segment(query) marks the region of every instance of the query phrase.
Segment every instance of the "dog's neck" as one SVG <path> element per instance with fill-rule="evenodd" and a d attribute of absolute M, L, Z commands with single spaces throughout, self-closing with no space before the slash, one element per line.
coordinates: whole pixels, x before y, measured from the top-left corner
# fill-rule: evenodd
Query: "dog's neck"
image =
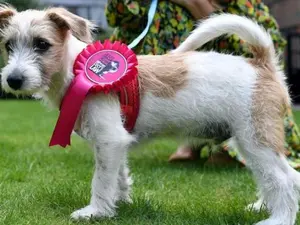
<path fill-rule="evenodd" d="M 65 51 L 63 59 L 63 66 L 62 71 L 55 74 L 53 74 L 52 81 L 49 87 L 49 89 L 42 94 L 43 99 L 51 106 L 57 108 L 59 108 L 62 100 L 73 78 L 74 78 L 73 69 L 74 62 L 78 54 L 85 48 L 87 44 L 76 39 L 73 35 L 69 34 L 69 36 L 66 42 L 65 47 Z"/>

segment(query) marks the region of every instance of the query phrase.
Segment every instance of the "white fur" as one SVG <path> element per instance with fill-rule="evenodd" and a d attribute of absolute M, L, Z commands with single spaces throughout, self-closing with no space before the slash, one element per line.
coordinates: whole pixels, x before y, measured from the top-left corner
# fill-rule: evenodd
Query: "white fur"
<path fill-rule="evenodd" d="M 37 11 L 30 11 L 30 13 L 22 14 L 17 14 L 16 16 L 12 17 L 11 24 L 15 24 L 6 28 L 5 33 L 2 29 L 0 32 L 3 36 L 3 40 L 0 40 L 4 43 L 10 39 L 16 40 L 12 47 L 14 50 L 9 56 L 7 66 L 4 67 L 1 73 L 2 81 L 2 85 L 5 91 L 14 93 L 15 95 L 22 94 L 30 94 L 35 93 L 41 89 L 46 88 L 45 83 L 42 78 L 38 63 L 36 59 L 37 56 L 34 52 L 30 45 L 32 35 L 29 31 L 35 32 L 33 27 L 33 29 L 29 29 L 32 25 L 32 20 L 43 17 L 44 13 Z M 16 91 L 10 88 L 7 83 L 7 77 L 17 68 L 23 72 L 23 76 L 26 78 L 21 90 Z M 19 23 L 20 20 L 23 23 Z M 36 32 L 41 32 L 40 30 Z"/>
<path fill-rule="evenodd" d="M 95 155 L 95 161 L 96 165 L 92 183 L 92 196 L 90 205 L 73 213 L 71 217 L 76 219 L 83 218 L 89 218 L 91 215 L 95 217 L 104 216 L 113 216 L 115 213 L 114 209 L 116 201 L 121 200 L 130 201 L 129 191 L 130 179 L 128 176 L 128 172 L 126 156 L 127 149 L 134 140 L 134 138 L 127 132 L 123 126 L 122 119 L 120 115 L 120 105 L 117 96 L 111 95 L 107 96 L 100 94 L 101 95 L 89 97 L 83 107 L 82 113 L 84 120 L 81 127 L 80 126 L 81 135 L 90 141 L 93 146 Z"/>
<path fill-rule="evenodd" d="M 212 133 L 221 127 L 234 136 L 241 148 L 241 153 L 247 162 L 247 166 L 252 170 L 257 181 L 262 198 L 271 214 L 270 218 L 257 224 L 260 225 L 294 225 L 298 208 L 299 174 L 289 166 L 284 156 L 278 156 L 274 149 L 270 149 L 258 144 L 255 136 L 251 114 L 253 91 L 257 76 L 255 69 L 248 61 L 241 57 L 220 54 L 212 52 L 208 53 L 195 52 L 185 58 L 185 63 L 188 67 L 188 83 L 186 87 L 176 93 L 174 98 L 165 98 L 157 97 L 148 92 L 141 99 L 140 113 L 135 127 L 134 134 L 130 134 L 124 129 L 118 96 L 111 94 L 107 95 L 101 94 L 88 97 L 82 107 L 79 121 L 75 128 L 79 134 L 92 144 L 95 156 L 95 170 L 92 182 L 92 194 L 90 204 L 84 208 L 76 211 L 70 216 L 74 219 L 88 219 L 94 217 L 115 216 L 115 203 L 120 200 L 130 201 L 130 186 L 131 182 L 127 165 L 126 153 L 131 144 L 140 138 L 169 129 L 177 131 L 184 135 L 197 136 Z M 211 18 L 202 24 L 173 54 L 196 49 L 206 42 L 224 33 L 236 33 L 254 46 L 270 47 L 270 56 L 273 52 L 270 37 L 251 21 L 241 17 L 225 15 Z M 72 70 L 74 60 L 79 53 L 86 45 L 69 34 L 65 48 L 64 66 L 59 73 L 53 75 L 52 81 L 55 85 L 49 90 L 41 90 L 44 98 L 58 107 L 65 92 L 73 77 Z M 4 81 L 4 89 L 9 89 Z"/>
<path fill-rule="evenodd" d="M 146 94 L 142 102 L 139 116 L 136 124 L 135 131 L 137 134 L 142 133 L 151 133 L 170 128 L 175 128 L 187 132 L 193 131 L 197 133 L 205 133 L 205 129 L 208 129 L 211 124 L 221 125 L 227 123 L 231 123 L 239 117 L 244 117 L 245 110 L 250 110 L 248 106 L 251 105 L 251 96 L 256 78 L 254 68 L 249 65 L 242 57 L 237 57 L 211 52 L 206 53 L 200 52 L 196 52 L 186 58 L 185 63 L 190 66 L 188 69 L 189 79 L 187 87 L 178 91 L 175 98 L 164 98 L 156 97 L 150 93 Z M 235 67 L 227 66 L 234 63 Z"/>
<path fill-rule="evenodd" d="M 6 91 L 12 92 L 16 94 L 23 93 L 27 93 L 31 94 L 39 90 L 43 84 L 42 78 L 35 58 L 36 57 L 32 49 L 25 45 L 21 42 L 18 42 L 14 47 L 14 51 L 9 57 L 8 62 L 8 66 L 4 67 L 1 73 L 2 77 L 2 84 Z M 22 91 L 15 91 L 8 86 L 7 81 L 8 76 L 17 68 L 22 72 L 24 77 L 26 77 L 25 81 L 22 87 Z"/>
<path fill-rule="evenodd" d="M 8 64 L 9 65 L 4 68 L 3 69 L 1 74 L 2 76 L 2 83 L 4 87 L 8 87 L 10 92 L 14 92 L 14 94 L 25 93 L 23 92 L 33 93 L 39 90 L 42 84 L 42 80 L 40 75 L 40 71 L 39 71 L 32 53 L 29 49 L 24 48 L 24 47 L 19 45 L 17 49 L 9 59 Z M 23 85 L 23 89 L 22 92 L 16 91 L 15 91 L 9 87 L 7 83 L 7 78 L 13 71 L 16 67 L 20 68 L 22 71 L 24 76 L 26 76 L 26 79 Z"/>

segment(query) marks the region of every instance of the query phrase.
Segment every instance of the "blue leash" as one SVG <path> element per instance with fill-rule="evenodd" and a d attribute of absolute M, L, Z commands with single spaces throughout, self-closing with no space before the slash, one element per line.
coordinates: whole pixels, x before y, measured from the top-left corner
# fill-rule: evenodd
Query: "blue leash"
<path fill-rule="evenodd" d="M 131 49 L 137 46 L 145 36 L 146 36 L 153 21 L 155 13 L 156 13 L 156 9 L 158 4 L 158 0 L 152 0 L 151 5 L 148 12 L 148 20 L 146 28 L 145 28 L 141 34 L 128 45 L 129 48 Z"/>

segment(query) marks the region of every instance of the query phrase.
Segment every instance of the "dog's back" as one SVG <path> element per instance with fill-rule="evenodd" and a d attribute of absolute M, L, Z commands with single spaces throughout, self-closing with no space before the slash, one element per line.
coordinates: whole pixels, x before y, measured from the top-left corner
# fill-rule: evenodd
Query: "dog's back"
<path fill-rule="evenodd" d="M 257 75 L 254 67 L 250 64 L 242 57 L 226 55 L 213 52 L 187 52 L 189 53 L 179 54 L 160 56 L 139 56 L 139 78 L 142 78 L 140 83 L 142 91 L 142 105 L 135 129 L 136 132 L 149 133 L 171 128 L 180 133 L 187 133 L 191 135 L 205 135 L 207 128 L 211 131 L 213 123 L 222 126 L 226 126 L 233 123 L 237 118 L 241 118 L 250 113 L 249 108 L 252 102 L 252 91 L 256 84 L 256 79 Z M 173 78 L 166 79 L 166 72 Z"/>

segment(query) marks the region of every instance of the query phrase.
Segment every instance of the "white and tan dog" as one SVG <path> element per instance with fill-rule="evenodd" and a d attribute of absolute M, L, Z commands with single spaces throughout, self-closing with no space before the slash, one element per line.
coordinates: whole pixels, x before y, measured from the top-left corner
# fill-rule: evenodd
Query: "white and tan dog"
<path fill-rule="evenodd" d="M 96 167 L 92 183 L 92 197 L 89 205 L 74 212 L 71 217 L 75 219 L 110 216 L 115 216 L 115 203 L 120 200 L 130 201 L 130 180 L 126 154 L 131 144 L 140 138 L 172 128 L 185 135 L 195 137 L 206 135 L 233 135 L 241 147 L 241 152 L 257 181 L 260 198 L 255 205 L 258 209 L 263 201 L 271 215 L 269 219 L 259 222 L 258 225 L 294 225 L 298 208 L 298 194 L 300 183 L 300 175 L 289 166 L 284 155 L 284 135 L 283 118 L 290 101 L 283 72 L 279 68 L 272 42 L 268 34 L 256 24 L 245 18 L 226 14 L 206 19 L 180 47 L 170 54 L 159 56 L 138 56 L 139 66 L 139 77 L 141 92 L 141 108 L 133 134 L 129 134 L 124 127 L 117 94 L 101 94 L 90 96 L 86 99 L 76 125 L 76 130 L 92 144 L 95 156 Z M 62 9 L 55 8 L 42 11 L 30 10 L 22 12 L 3 6 L 0 11 L 1 40 L 8 54 L 8 61 L 2 72 L 2 84 L 5 91 L 17 94 L 39 94 L 52 105 L 58 107 L 73 77 L 72 69 L 75 58 L 88 43 L 92 41 L 89 22 Z M 195 52 L 194 50 L 213 39 L 227 33 L 236 34 L 249 43 L 254 56 L 250 59 L 213 52 Z"/>

